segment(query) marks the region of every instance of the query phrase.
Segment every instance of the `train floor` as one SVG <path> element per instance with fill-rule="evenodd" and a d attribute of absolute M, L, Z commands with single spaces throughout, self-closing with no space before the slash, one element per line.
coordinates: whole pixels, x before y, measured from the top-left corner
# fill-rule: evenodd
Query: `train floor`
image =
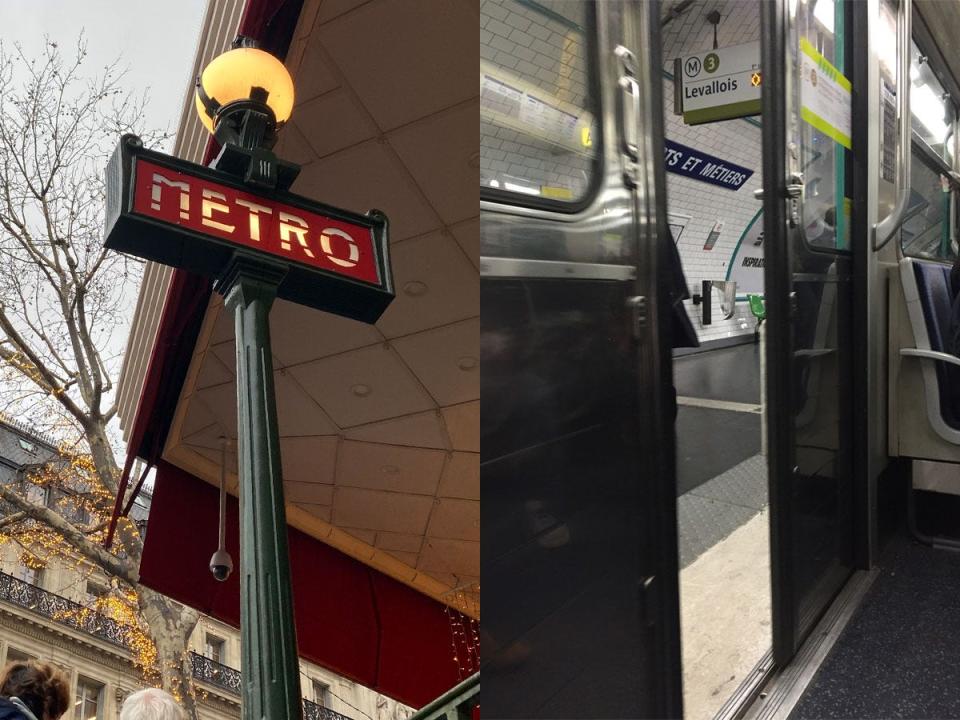
<path fill-rule="evenodd" d="M 684 676 L 685 720 L 710 720 L 770 647 L 769 556 L 766 461 L 761 449 L 760 346 L 751 343 L 674 358 L 674 380 L 678 397 L 677 435 L 678 521 L 681 570 L 680 586 Z"/>
<path fill-rule="evenodd" d="M 856 718 L 960 718 L 960 610 L 960 552 L 924 546 L 904 536 L 893 540 L 881 558 L 879 574 L 789 716 L 790 720 L 821 720 Z"/>

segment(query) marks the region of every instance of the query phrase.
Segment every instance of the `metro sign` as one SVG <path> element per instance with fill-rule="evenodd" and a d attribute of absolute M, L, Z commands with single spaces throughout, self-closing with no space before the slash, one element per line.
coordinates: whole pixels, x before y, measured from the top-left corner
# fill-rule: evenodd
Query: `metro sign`
<path fill-rule="evenodd" d="M 287 192 L 255 192 L 231 175 L 144 149 L 135 137 L 123 137 L 107 168 L 107 209 L 105 246 L 149 260 L 215 277 L 222 273 L 236 251 L 286 266 L 286 273 L 277 290 L 277 297 L 370 323 L 377 320 L 394 296 L 388 256 L 387 218 L 374 210 L 364 216 L 315 202 Z"/>

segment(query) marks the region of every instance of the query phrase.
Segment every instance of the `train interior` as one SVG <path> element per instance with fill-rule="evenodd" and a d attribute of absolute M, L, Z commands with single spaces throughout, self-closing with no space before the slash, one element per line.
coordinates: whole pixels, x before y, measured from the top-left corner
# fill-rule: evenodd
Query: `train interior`
<path fill-rule="evenodd" d="M 790 122 L 775 165 L 765 105 L 729 118 L 686 113 L 676 93 L 706 70 L 710 51 L 756 58 L 752 83 L 779 83 L 776 67 L 760 68 L 764 0 L 666 0 L 655 4 L 660 65 L 651 71 L 661 88 L 666 223 L 687 283 L 683 306 L 694 336 L 674 341 L 669 360 L 676 399 L 675 527 L 679 649 L 677 663 L 642 653 L 623 638 L 649 638 L 628 609 L 635 600 L 617 581 L 642 554 L 623 551 L 629 542 L 658 548 L 623 504 L 645 491 L 618 482 L 624 467 L 647 482 L 631 454 L 643 426 L 622 417 L 643 407 L 624 400 L 630 344 L 618 328 L 632 252 L 618 248 L 619 174 L 597 170 L 618 164 L 617 127 L 602 110 L 614 97 L 590 58 L 613 45 L 602 22 L 625 22 L 615 2 L 591 4 L 561 0 L 483 0 L 481 7 L 481 297 L 483 537 L 481 567 L 488 586 L 483 655 L 493 717 L 655 717 L 642 696 L 679 666 L 684 718 L 959 717 L 960 651 L 948 639 L 960 619 L 960 407 L 949 387 L 960 384 L 960 362 L 950 354 L 951 265 L 957 257 L 959 63 L 939 51 L 960 26 L 960 12 L 934 0 L 770 0 L 767 6 L 789 9 L 796 52 L 784 66 L 803 84 L 809 57 L 856 120 L 847 134 L 805 115 L 803 90 L 783 101 Z M 771 182 L 764 167 L 789 168 L 800 199 L 770 245 Z M 862 22 L 869 25 L 870 71 L 852 62 L 862 52 Z M 791 321 L 777 324 L 776 310 L 787 307 Z M 669 608 L 648 624 L 670 624 Z M 879 92 L 857 92 L 869 82 Z"/>

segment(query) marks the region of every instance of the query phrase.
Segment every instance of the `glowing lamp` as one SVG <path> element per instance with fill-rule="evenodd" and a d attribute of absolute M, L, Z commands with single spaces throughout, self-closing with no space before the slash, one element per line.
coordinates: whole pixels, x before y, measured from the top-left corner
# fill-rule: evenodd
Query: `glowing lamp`
<path fill-rule="evenodd" d="M 266 115 L 267 140 L 289 119 L 294 105 L 294 85 L 289 73 L 281 61 L 267 52 L 251 47 L 239 47 L 214 58 L 197 79 L 195 105 L 200 119 L 209 132 L 219 135 L 222 123 L 230 125 L 231 134 L 239 135 L 246 112 L 252 111 Z"/>
<path fill-rule="evenodd" d="M 242 178 L 246 184 L 264 189 L 288 189 L 299 172 L 299 166 L 279 159 L 270 150 L 275 143 L 277 132 L 290 117 L 294 103 L 294 85 L 289 73 L 281 61 L 270 54 L 253 46 L 251 40 L 240 37 L 235 43 L 234 48 L 212 60 L 197 79 L 195 105 L 200 120 L 221 146 L 221 151 L 211 166 Z"/>

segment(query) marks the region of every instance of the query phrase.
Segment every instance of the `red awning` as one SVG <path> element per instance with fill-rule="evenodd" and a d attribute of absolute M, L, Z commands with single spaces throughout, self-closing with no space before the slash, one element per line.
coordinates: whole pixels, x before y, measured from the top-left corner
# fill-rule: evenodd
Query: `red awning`
<path fill-rule="evenodd" d="M 372 568 L 291 527 L 288 532 L 295 619 L 299 656 L 407 704 L 419 708 L 458 683 L 458 667 L 452 655 L 451 626 L 446 607 Z M 225 583 L 214 581 L 207 564 L 217 545 L 218 515 L 218 489 L 166 462 L 158 463 L 140 573 L 143 584 L 229 624 L 238 626 L 240 610 L 239 567 Z M 227 508 L 227 548 L 236 563 L 239 558 L 239 501 L 229 496 Z"/>

